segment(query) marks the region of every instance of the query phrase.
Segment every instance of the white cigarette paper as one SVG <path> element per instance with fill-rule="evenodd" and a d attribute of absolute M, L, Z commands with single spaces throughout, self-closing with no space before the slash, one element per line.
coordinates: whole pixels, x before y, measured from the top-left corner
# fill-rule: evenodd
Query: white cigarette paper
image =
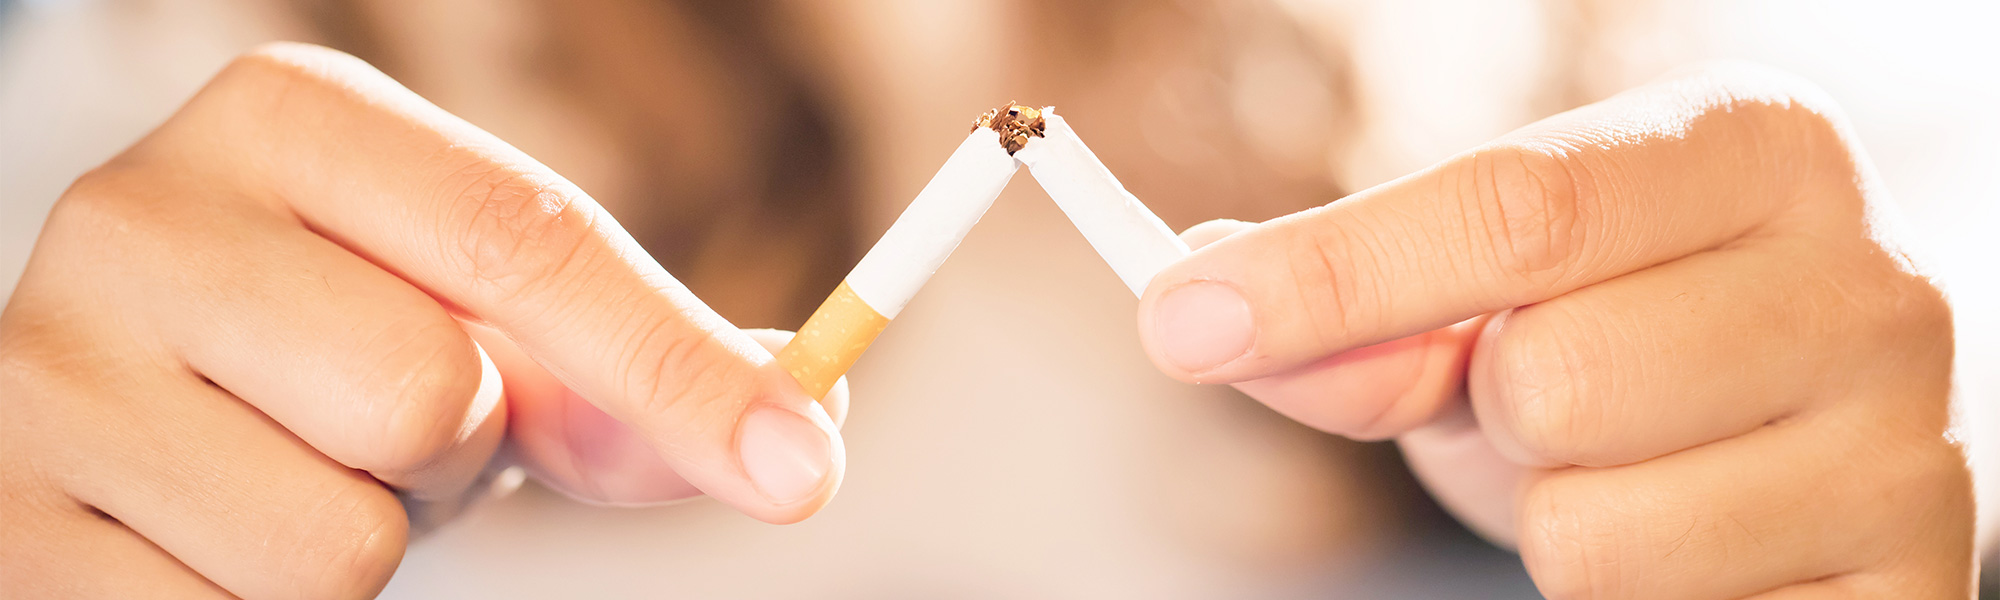
<path fill-rule="evenodd" d="M 821 399 L 941 266 L 992 204 L 1019 167 L 1003 147 L 998 132 L 982 127 L 970 133 L 935 176 L 775 358 L 814 399 Z"/>
<path fill-rule="evenodd" d="M 776 357 L 814 398 L 822 398 L 940 267 L 991 206 L 1020 166 L 1025 164 L 1047 192 L 1135 295 L 1140 295 L 1159 270 L 1191 252 L 1182 240 L 1123 186 L 1053 110 L 1011 105 L 985 114 L 936 175 Z"/>
<path fill-rule="evenodd" d="M 970 134 L 876 244 L 861 259 L 846 279 L 855 294 L 885 317 L 893 319 L 936 272 L 993 203 L 1020 166 L 1002 147 L 997 132 L 981 127 Z"/>
<path fill-rule="evenodd" d="M 1160 270 L 1190 253 L 1188 246 L 1137 198 L 1127 191 L 1051 106 L 1041 111 L 1047 126 L 1043 137 L 1031 139 L 1012 157 L 1028 167 L 1033 176 L 1135 295 L 1142 295 L 1147 285 Z"/>

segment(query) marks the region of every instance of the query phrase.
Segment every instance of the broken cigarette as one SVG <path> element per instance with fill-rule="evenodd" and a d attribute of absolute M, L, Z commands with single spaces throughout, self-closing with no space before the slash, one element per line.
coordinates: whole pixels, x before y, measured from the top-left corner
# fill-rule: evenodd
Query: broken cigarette
<path fill-rule="evenodd" d="M 1190 253 L 1189 247 L 1136 197 L 1129 193 L 1059 115 L 1050 106 L 1040 111 L 1046 127 L 1041 137 L 1025 140 L 1013 157 L 1030 169 L 1032 175 L 1134 294 L 1142 295 L 1147 285 L 1160 270 Z"/>
<path fill-rule="evenodd" d="M 972 131 L 935 176 L 775 358 L 815 398 L 821 400 L 950 255 L 992 204 L 1019 167 L 1025 163 L 1046 191 L 1136 296 L 1161 269 L 1191 252 L 1184 242 L 1114 177 L 1052 107 L 1035 108 L 1011 104 L 980 116 Z"/>
<path fill-rule="evenodd" d="M 1039 119 L 1023 119 L 1022 107 L 1012 106 L 983 115 L 972 131 L 919 194 L 775 358 L 816 400 L 822 398 L 939 268 L 998 197 L 1020 165 L 1009 155 L 1032 135 L 1039 135 Z"/>

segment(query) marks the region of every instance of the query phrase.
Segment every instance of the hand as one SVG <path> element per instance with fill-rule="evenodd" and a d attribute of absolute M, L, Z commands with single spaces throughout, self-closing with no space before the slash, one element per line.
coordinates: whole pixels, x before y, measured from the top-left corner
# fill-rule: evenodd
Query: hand
<path fill-rule="evenodd" d="M 651 502 L 700 490 L 760 520 L 790 523 L 817 511 L 839 485 L 844 459 L 834 423 L 753 339 L 710 311 L 658 265 L 590 197 L 521 152 L 430 105 L 356 59 L 325 49 L 280 43 L 237 59 L 162 127 L 74 185 L 55 206 L 0 328 L 0 591 L 7 597 L 363 597 L 381 589 L 400 560 L 410 528 L 404 507 L 450 506 L 465 495 L 511 424 L 522 460 L 573 494 L 611 502 Z M 461 323 L 474 324 L 497 361 L 489 361 Z"/>
<path fill-rule="evenodd" d="M 1864 158 L 1820 94 L 1786 76 L 1738 64 L 1673 78 L 1546 120 L 1433 167 L 1329 205 L 1256 225 L 1218 221 L 1185 234 L 1201 250 L 1157 276 L 1141 300 L 1140 331 L 1157 366 L 1183 381 L 1228 384 L 1308 426 L 1363 439 L 1397 437 L 1417 474 L 1448 508 L 1491 539 L 1517 545 L 1533 579 L 1550 598 L 1966 598 L 1972 587 L 1974 504 L 1966 458 L 1948 435 L 1952 335 L 1949 310 L 1938 289 L 1913 270 L 1888 236 L 1885 201 Z"/>

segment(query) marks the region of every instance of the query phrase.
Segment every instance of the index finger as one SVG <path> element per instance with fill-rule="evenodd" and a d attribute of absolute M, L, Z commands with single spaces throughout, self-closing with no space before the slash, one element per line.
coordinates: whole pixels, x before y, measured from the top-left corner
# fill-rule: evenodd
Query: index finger
<path fill-rule="evenodd" d="M 1749 67 L 1728 66 L 1658 83 L 1540 122 L 1415 174 L 1370 189 L 1338 202 L 1268 222 L 1202 249 L 1156 276 L 1141 301 L 1139 329 L 1150 354 L 1166 373 L 1191 382 L 1235 382 L 1276 374 L 1335 353 L 1437 329 L 1478 315 L 1545 300 L 1572 290 L 1742 238 L 1787 212 L 1825 161 L 1840 160 L 1838 134 L 1815 106 L 1802 103 L 1794 81 Z"/>
<path fill-rule="evenodd" d="M 244 177 L 315 230 L 419 287 L 454 310 L 500 330 L 579 395 L 640 432 L 677 472 L 701 490 L 761 520 L 799 521 L 821 507 L 839 482 L 844 456 L 833 423 L 760 346 L 711 310 L 664 270 L 588 194 L 521 152 L 418 97 L 357 59 L 323 48 L 284 44 L 265 47 L 230 66 L 188 111 L 244 111 L 255 119 L 198 118 L 194 122 L 234 124 L 238 129 L 207 133 L 232 160 L 215 162 L 214 168 L 255 165 Z"/>

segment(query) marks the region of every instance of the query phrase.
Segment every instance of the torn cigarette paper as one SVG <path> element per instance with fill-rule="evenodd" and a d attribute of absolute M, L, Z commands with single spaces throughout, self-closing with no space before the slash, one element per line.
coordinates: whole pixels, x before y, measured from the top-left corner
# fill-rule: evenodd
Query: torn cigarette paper
<path fill-rule="evenodd" d="M 1121 184 L 1067 124 L 1050 106 L 1040 111 L 1046 125 L 1043 137 L 1030 139 L 1012 156 L 1030 169 L 1032 175 L 1134 294 L 1141 295 L 1150 281 L 1160 270 L 1190 253 L 1186 244 L 1163 222 Z"/>
<path fill-rule="evenodd" d="M 1052 109 L 1010 105 L 981 115 L 971 132 L 935 176 L 777 356 L 777 360 L 816 400 L 824 396 L 939 268 L 989 208 L 1021 165 L 1027 165 L 1037 180 L 1133 293 L 1137 296 L 1160 270 L 1190 252 L 1182 240 L 1123 186 Z"/>
<path fill-rule="evenodd" d="M 931 180 L 826 301 L 815 312 L 776 358 L 815 399 L 822 398 L 940 267 L 992 204 L 1019 167 L 1004 148 L 1001 134 L 990 128 L 977 128 L 970 133 Z"/>

